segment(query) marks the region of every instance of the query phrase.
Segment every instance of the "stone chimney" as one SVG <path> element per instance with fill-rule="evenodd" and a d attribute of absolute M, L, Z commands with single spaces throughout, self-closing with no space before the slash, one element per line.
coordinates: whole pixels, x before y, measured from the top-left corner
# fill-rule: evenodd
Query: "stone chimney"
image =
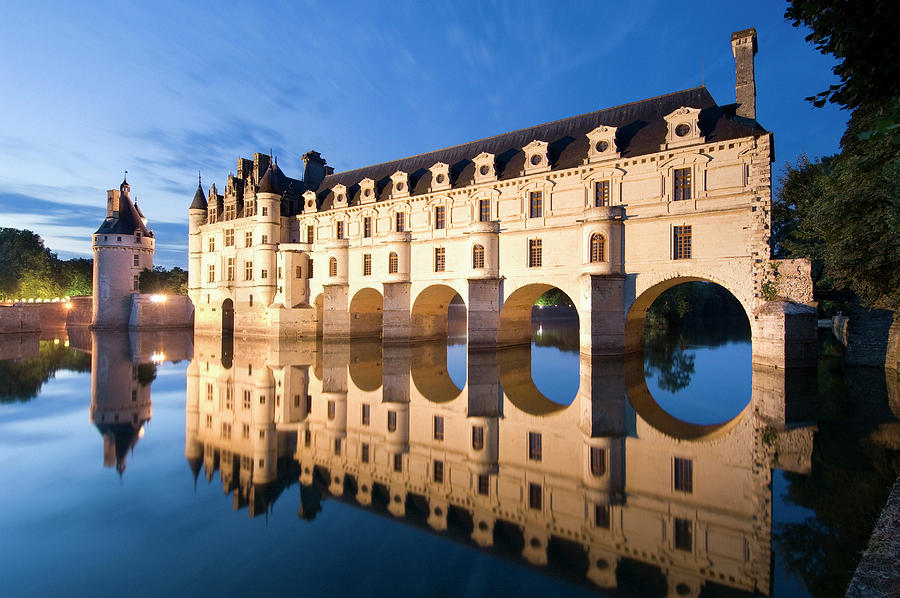
<path fill-rule="evenodd" d="M 755 28 L 750 28 L 745 30 L 734 32 L 731 38 L 731 42 L 736 68 L 736 101 L 738 105 L 736 115 L 750 119 L 756 120 L 756 93 L 754 63 L 754 57 L 757 52 L 757 34 Z"/>
<path fill-rule="evenodd" d="M 316 190 L 327 174 L 328 167 L 326 166 L 326 162 L 317 151 L 311 150 L 302 156 L 302 160 L 304 165 L 304 172 L 303 179 L 307 189 Z"/>

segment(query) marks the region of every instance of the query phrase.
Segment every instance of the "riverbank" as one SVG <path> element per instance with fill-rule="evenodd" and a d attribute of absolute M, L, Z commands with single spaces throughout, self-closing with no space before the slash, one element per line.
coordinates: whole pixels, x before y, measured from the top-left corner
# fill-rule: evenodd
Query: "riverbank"
<path fill-rule="evenodd" d="M 877 523 L 846 593 L 847 598 L 896 597 L 900 596 L 900 478 L 898 478 Z"/>

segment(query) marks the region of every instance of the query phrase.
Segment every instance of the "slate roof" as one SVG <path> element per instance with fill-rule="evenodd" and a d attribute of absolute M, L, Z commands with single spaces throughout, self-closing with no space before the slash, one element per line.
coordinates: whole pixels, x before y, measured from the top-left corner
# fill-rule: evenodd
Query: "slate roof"
<path fill-rule="evenodd" d="M 107 217 L 97 230 L 95 234 L 103 234 L 134 235 L 136 231 L 140 230 L 143 236 L 149 237 L 153 238 L 153 233 L 143 223 L 140 214 L 128 195 L 120 191 L 118 217 Z"/>
<path fill-rule="evenodd" d="M 197 209 L 206 210 L 208 206 L 202 187 L 202 184 L 198 182 L 198 187 L 196 191 L 192 202 L 189 209 Z"/>
<path fill-rule="evenodd" d="M 551 171 L 582 165 L 588 151 L 587 133 L 602 125 L 617 127 L 616 146 L 624 159 L 658 152 L 666 137 L 667 127 L 664 116 L 683 106 L 700 109 L 699 124 L 702 134 L 709 143 L 744 137 L 761 135 L 767 132 L 758 123 L 734 116 L 735 105 L 718 106 L 705 86 L 693 88 L 548 123 L 405 158 L 326 176 L 316 191 L 320 210 L 332 208 L 333 198 L 332 187 L 340 183 L 348 187 L 348 205 L 358 205 L 360 192 L 359 181 L 368 178 L 376 181 L 376 195 L 378 202 L 390 199 L 391 175 L 398 170 L 409 174 L 409 185 L 413 196 L 428 193 L 431 183 L 431 172 L 427 169 L 438 162 L 450 164 L 452 189 L 470 186 L 474 178 L 473 158 L 483 152 L 495 154 L 498 181 L 520 177 L 524 169 L 525 155 L 521 149 L 535 139 L 547 142 Z"/>

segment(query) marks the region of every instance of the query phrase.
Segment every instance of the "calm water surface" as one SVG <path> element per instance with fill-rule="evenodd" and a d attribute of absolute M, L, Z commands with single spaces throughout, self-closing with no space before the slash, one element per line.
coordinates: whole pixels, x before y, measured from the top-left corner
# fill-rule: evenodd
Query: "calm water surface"
<path fill-rule="evenodd" d="M 900 464 L 897 419 L 887 399 L 890 381 L 877 372 L 842 369 L 838 355 L 822 357 L 818 371 L 790 375 L 751 367 L 750 344 L 739 325 L 705 322 L 665 335 L 648 334 L 644 355 L 623 359 L 585 359 L 564 322 L 539 324 L 532 346 L 497 352 L 470 352 L 464 343 L 381 348 L 376 344 L 333 345 L 218 339 L 166 334 L 72 334 L 68 339 L 0 338 L 0 408 L 1 536 L 0 582 L 4 596 L 296 593 L 311 595 L 648 595 L 841 595 Z"/>

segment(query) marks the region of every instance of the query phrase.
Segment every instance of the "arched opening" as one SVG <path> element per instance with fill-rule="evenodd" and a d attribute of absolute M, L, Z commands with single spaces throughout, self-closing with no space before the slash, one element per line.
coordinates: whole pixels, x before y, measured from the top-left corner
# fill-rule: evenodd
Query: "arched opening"
<path fill-rule="evenodd" d="M 336 258 L 332 257 L 329 260 L 329 276 L 333 278 L 337 276 L 338 272 L 338 266 Z"/>
<path fill-rule="evenodd" d="M 382 335 L 383 315 L 383 297 L 380 292 L 370 287 L 366 287 L 358 291 L 353 297 L 349 305 L 350 317 L 350 337 L 361 338 L 365 337 L 378 338 Z"/>
<path fill-rule="evenodd" d="M 500 385 L 503 393 L 516 408 L 525 413 L 535 416 L 545 416 L 562 411 L 572 402 L 577 394 L 577 387 L 579 379 L 577 370 L 578 356 L 575 356 L 576 370 L 574 374 L 575 392 L 556 393 L 551 380 L 543 380 L 542 386 L 549 392 L 545 394 L 536 384 L 533 375 L 532 362 L 532 350 L 528 344 L 501 349 L 497 354 Z M 567 378 L 572 376 L 561 376 Z"/>
<path fill-rule="evenodd" d="M 484 246 L 480 244 L 474 244 L 472 252 L 472 265 L 473 269 L 484 269 L 485 267 Z"/>
<path fill-rule="evenodd" d="M 349 358 L 349 375 L 354 385 L 359 389 L 365 392 L 373 392 L 378 390 L 382 385 L 383 376 L 382 345 L 378 339 L 360 339 L 350 343 Z"/>
<path fill-rule="evenodd" d="M 447 339 L 452 332 L 455 337 L 465 330 L 466 313 L 464 300 L 455 289 L 446 285 L 439 284 L 430 286 L 419 293 L 414 302 L 411 311 L 410 323 L 411 327 L 411 340 Z"/>
<path fill-rule="evenodd" d="M 393 251 L 389 253 L 388 260 L 388 274 L 398 274 L 398 266 L 399 262 L 397 253 Z"/>
<path fill-rule="evenodd" d="M 411 374 L 414 385 L 421 395 L 430 401 L 440 403 L 452 400 L 460 394 L 465 382 L 465 368 L 463 367 L 463 380 L 461 385 L 454 380 L 458 375 L 454 376 L 455 372 L 451 372 L 448 361 L 448 344 L 441 341 L 419 344 L 411 354 Z"/>
<path fill-rule="evenodd" d="M 601 233 L 595 233 L 591 235 L 590 241 L 589 258 L 590 263 L 598 263 L 606 261 L 606 239 Z"/>
<path fill-rule="evenodd" d="M 231 335 L 234 331 L 234 319 L 235 317 L 234 304 L 232 299 L 229 298 L 224 300 L 222 307 L 222 335 Z"/>
<path fill-rule="evenodd" d="M 534 283 L 518 288 L 509 295 L 504 302 L 501 310 L 498 334 L 498 345 L 505 346 L 535 343 L 539 346 L 555 346 L 567 350 L 571 349 L 578 350 L 578 335 L 579 317 L 573 301 L 569 295 L 557 287 L 543 283 Z"/>
<path fill-rule="evenodd" d="M 642 388 L 634 379 L 629 382 L 629 398 L 646 405 L 648 395 L 656 408 L 682 423 L 705 426 L 719 426 L 731 421 L 746 408 L 751 399 L 752 381 L 752 353 L 750 320 L 743 305 L 727 288 L 710 281 L 683 278 L 666 281 L 648 289 L 638 297 L 626 316 L 626 336 L 631 345 L 641 346 Z"/>

